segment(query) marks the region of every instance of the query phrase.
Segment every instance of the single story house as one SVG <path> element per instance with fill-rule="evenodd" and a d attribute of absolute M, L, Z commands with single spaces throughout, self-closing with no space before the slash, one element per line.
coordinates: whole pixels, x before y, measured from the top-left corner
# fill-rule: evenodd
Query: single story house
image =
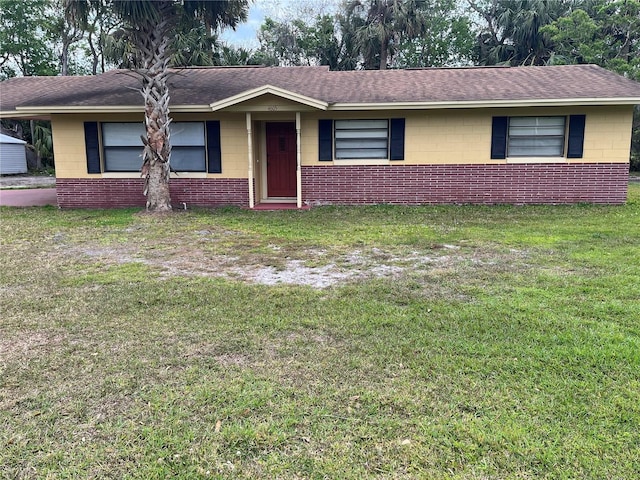
<path fill-rule="evenodd" d="M 640 84 L 593 65 L 537 67 L 444 68 L 376 71 L 331 71 L 326 67 L 222 67 L 174 69 L 171 79 L 172 202 L 204 206 L 235 205 L 252 208 L 264 203 L 289 203 L 299 208 L 307 205 L 392 203 L 401 204 L 474 203 L 550 204 L 584 202 L 619 204 L 626 202 L 633 106 L 640 103 Z M 140 176 L 143 107 L 138 78 L 129 71 L 115 70 L 97 76 L 16 78 L 0 83 L 0 118 L 50 118 L 53 134 L 59 207 L 116 207 L 145 205 Z"/>

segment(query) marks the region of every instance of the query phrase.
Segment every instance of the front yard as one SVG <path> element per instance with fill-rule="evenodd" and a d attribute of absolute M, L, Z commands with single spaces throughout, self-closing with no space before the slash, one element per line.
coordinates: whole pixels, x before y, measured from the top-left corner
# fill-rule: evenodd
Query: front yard
<path fill-rule="evenodd" d="M 177 212 L 163 219 L 129 210 L 99 211 L 58 211 L 52 208 L 0 209 L 0 475 L 4 478 L 353 478 L 483 479 L 488 478 L 635 478 L 640 476 L 640 184 L 632 182 L 627 206 L 495 206 L 319 208 L 304 212 L 259 212 L 230 209 Z"/>

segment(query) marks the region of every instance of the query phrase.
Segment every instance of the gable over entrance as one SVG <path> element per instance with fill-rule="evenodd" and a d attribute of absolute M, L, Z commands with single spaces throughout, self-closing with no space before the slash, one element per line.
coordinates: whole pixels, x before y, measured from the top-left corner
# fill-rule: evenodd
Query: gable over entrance
<path fill-rule="evenodd" d="M 269 85 L 266 85 L 261 87 L 244 92 L 211 104 L 210 106 L 213 111 L 225 110 L 236 111 L 275 111 L 286 110 L 290 111 L 311 110 L 326 110 L 330 105 L 326 102 Z"/>

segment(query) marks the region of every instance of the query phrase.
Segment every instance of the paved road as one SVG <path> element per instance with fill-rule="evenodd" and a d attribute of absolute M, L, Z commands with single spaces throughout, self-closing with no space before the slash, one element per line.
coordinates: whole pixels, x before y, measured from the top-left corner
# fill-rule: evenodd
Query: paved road
<path fill-rule="evenodd" d="M 50 205 L 57 206 L 56 192 L 56 188 L 42 188 L 38 189 L 16 189 L 0 190 L 0 206 L 16 206 L 20 207 L 31 206 L 39 206 Z"/>

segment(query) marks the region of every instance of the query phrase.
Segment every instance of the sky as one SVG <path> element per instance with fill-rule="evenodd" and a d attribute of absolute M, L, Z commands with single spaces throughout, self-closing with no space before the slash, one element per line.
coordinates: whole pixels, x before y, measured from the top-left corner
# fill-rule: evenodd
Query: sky
<path fill-rule="evenodd" d="M 247 22 L 239 25 L 234 32 L 232 29 L 225 29 L 221 35 L 221 39 L 226 42 L 237 47 L 242 47 L 250 49 L 258 47 L 257 32 L 267 16 L 280 21 L 293 18 L 312 18 L 321 13 L 329 13 L 335 9 L 340 0 L 255 0 L 251 3 Z"/>
<path fill-rule="evenodd" d="M 221 39 L 225 42 L 237 47 L 254 48 L 258 48 L 257 32 L 266 17 L 270 15 L 270 6 L 265 4 L 265 0 L 256 0 L 256 2 L 251 4 L 247 22 L 239 25 L 235 30 L 228 28 L 224 30 L 221 35 Z"/>

